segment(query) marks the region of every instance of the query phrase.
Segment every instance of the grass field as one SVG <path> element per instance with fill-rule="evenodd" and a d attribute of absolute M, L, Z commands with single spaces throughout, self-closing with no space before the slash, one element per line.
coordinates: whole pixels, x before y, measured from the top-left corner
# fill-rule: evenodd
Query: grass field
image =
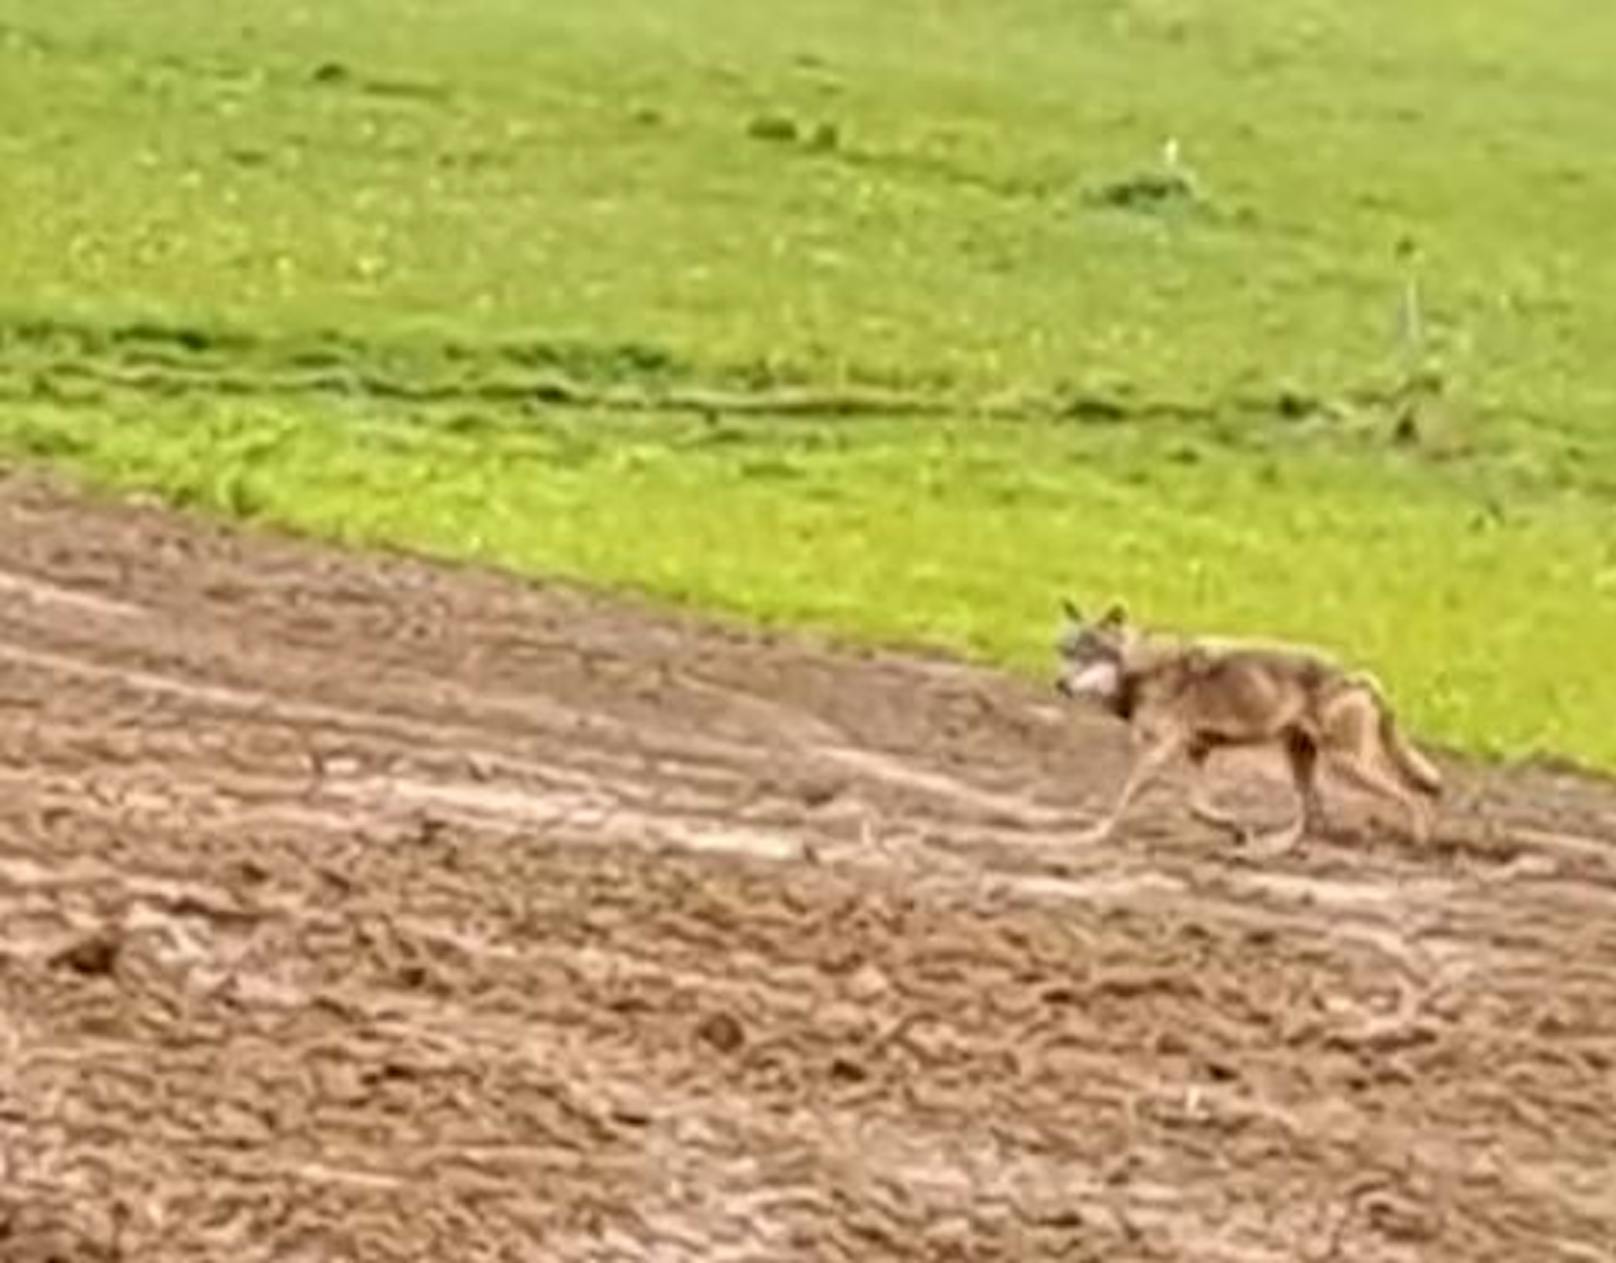
<path fill-rule="evenodd" d="M 1601 672 L 1616 630 L 1616 382 L 1605 345 L 1616 322 L 1616 253 L 1606 248 L 1616 171 L 1601 155 L 1616 124 L 1616 13 L 1565 0 L 1230 4 L 814 0 L 781 10 L 723 0 L 548 5 L 514 0 L 339 0 L 314 8 L 176 0 L 131 19 L 113 0 L 0 1 L 0 446 L 108 481 L 309 530 L 619 583 L 763 620 L 942 645 L 1044 671 L 1056 597 L 1125 595 L 1143 616 L 1322 640 L 1377 668 L 1423 735 L 1490 754 L 1552 750 L 1616 768 L 1616 680 Z M 1410 281 L 1420 295 L 1417 326 L 1402 314 Z"/>

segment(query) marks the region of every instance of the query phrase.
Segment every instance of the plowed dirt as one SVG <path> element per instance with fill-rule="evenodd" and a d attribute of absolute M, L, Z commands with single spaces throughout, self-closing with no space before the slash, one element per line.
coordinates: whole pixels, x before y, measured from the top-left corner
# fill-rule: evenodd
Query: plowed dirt
<path fill-rule="evenodd" d="M 801 1259 L 1588 1260 L 1616 1258 L 1616 792 L 1589 777 L 1444 765 L 1454 788 L 1439 839 L 1424 849 L 1339 795 L 1334 832 L 1284 859 L 1262 859 L 1187 821 L 1175 781 L 1112 844 L 1081 849 L 1069 841 L 1115 787 L 1127 746 L 1113 724 L 1055 707 L 1049 690 L 975 669 L 724 630 L 580 592 L 230 531 L 12 478 L 0 496 L 0 1259 L 767 1260 Z M 1277 822 L 1286 802 L 1263 780 L 1230 781 L 1229 801 Z"/>

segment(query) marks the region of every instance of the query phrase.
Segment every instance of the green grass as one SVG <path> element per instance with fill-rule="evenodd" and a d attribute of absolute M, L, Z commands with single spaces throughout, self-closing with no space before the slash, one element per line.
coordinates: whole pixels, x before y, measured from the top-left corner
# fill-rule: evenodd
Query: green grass
<path fill-rule="evenodd" d="M 1214 628 L 1320 639 L 1377 668 L 1423 732 L 1477 751 L 1552 749 L 1616 767 L 1603 662 L 1616 627 L 1616 384 L 1606 346 L 1616 322 L 1615 167 L 1602 157 L 1616 126 L 1616 12 L 1572 0 L 1192 4 L 1185 0 L 809 0 L 783 8 L 720 0 L 545 5 L 527 0 L 338 0 L 316 7 L 173 0 L 131 19 L 113 0 L 0 0 L 0 447 L 116 482 L 356 541 L 388 541 L 635 586 L 761 619 L 940 644 L 1041 670 L 1056 595 L 1123 592 L 1142 613 Z M 1423 295 L 1424 341 L 1396 336 L 1397 304 L 1410 277 Z M 1178 138 L 1196 192 L 1160 185 L 1166 138 Z M 1420 399 L 1412 442 L 1389 441 L 1413 380 L 1441 385 Z"/>
<path fill-rule="evenodd" d="M 947 648 L 1049 674 L 1059 594 L 1093 604 L 1121 593 L 1140 615 L 1208 629 L 1302 636 L 1376 667 L 1418 730 L 1456 745 L 1504 755 L 1559 750 L 1616 765 L 1616 737 L 1605 718 L 1616 704 L 1616 684 L 1603 668 L 1616 615 L 1616 540 L 1575 493 L 1514 495 L 1500 508 L 1501 477 L 1438 481 L 1419 460 L 1371 450 L 1344 452 L 1299 435 L 1236 447 L 1197 438 L 1195 429 L 965 422 L 730 420 L 560 412 L 515 421 L 460 411 L 399 418 L 375 403 L 304 410 L 282 404 L 193 405 L 140 402 L 73 411 L 51 406 L 16 407 L 0 429 L 0 447 L 50 455 L 113 485 L 150 487 L 183 504 L 271 521 L 355 544 L 384 543 L 632 587 L 755 619 Z"/>
<path fill-rule="evenodd" d="M 311 7 L 176 0 L 132 23 L 112 0 L 0 0 L 0 235 L 0 294 L 17 313 L 235 323 L 252 329 L 434 331 L 472 339 L 523 332 L 589 342 L 647 341 L 708 372 L 948 385 L 974 395 L 1066 384 L 1133 397 L 1201 400 L 1286 387 L 1335 398 L 1394 374 L 1399 238 L 1418 244 L 1434 358 L 1481 421 L 1524 415 L 1600 437 L 1616 393 L 1605 367 L 1607 330 L 1616 325 L 1616 253 L 1608 248 L 1616 169 L 1602 157 L 1616 120 L 1607 67 L 1616 49 L 1616 13 L 1575 0 L 1465 0 L 1188 4 L 1180 0 L 807 2 L 783 11 L 726 0 L 546 4 L 517 0 L 347 0 Z M 1156 170 L 1169 135 L 1206 189 L 1208 204 L 1124 209 L 1093 203 L 1094 191 Z M 794 121 L 804 141 L 757 140 L 751 125 L 773 115 Z M 811 143 L 819 124 L 837 129 L 834 149 Z"/>

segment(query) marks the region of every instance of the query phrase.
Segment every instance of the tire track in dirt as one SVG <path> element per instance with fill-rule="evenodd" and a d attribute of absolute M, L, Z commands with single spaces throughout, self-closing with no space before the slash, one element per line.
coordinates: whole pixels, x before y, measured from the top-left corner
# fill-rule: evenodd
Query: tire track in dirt
<path fill-rule="evenodd" d="M 330 551 L 102 503 L 14 479 L 0 495 L 0 907 L 0 1237 L 10 1258 L 806 1258 L 1587 1259 L 1616 1239 L 1615 793 L 1575 776 L 1451 769 L 1468 803 L 1424 852 L 1346 808 L 1337 835 L 1281 862 L 1260 862 L 1183 822 L 1172 787 L 1115 844 L 1080 852 L 1062 842 L 1113 786 L 1124 756 L 1119 735 L 991 672 L 750 635 L 567 590 L 533 590 L 481 573 Z M 1230 794 L 1253 812 L 1283 810 L 1270 784 Z"/>

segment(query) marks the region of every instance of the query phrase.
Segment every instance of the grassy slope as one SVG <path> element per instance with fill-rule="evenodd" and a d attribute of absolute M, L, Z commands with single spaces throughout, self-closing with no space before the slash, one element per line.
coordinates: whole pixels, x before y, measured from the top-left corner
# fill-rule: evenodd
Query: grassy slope
<path fill-rule="evenodd" d="M 2 414 L 0 445 L 71 461 L 116 484 L 156 487 L 182 503 L 267 518 L 356 543 L 386 542 L 634 586 L 756 618 L 952 646 L 1045 672 L 1058 592 L 1093 601 L 1121 591 L 1142 614 L 1186 617 L 1202 627 L 1304 635 L 1376 665 L 1418 729 L 1485 751 L 1564 750 L 1616 764 L 1605 663 L 1616 604 L 1616 562 L 1601 515 L 1567 497 L 1527 501 L 1507 510 L 1433 477 L 1415 460 L 1224 445 L 1144 429 L 947 422 L 726 420 L 577 414 L 512 422 L 461 410 L 399 418 L 394 408 L 360 402 L 312 416 L 274 403 L 196 404 L 112 400 L 82 411 L 35 405 Z"/>
<path fill-rule="evenodd" d="M 723 0 L 557 5 L 346 0 L 312 9 L 175 0 L 129 23 L 109 0 L 52 7 L 0 0 L 0 294 L 0 442 L 120 480 L 355 538 L 386 539 L 636 584 L 755 615 L 939 642 L 1037 665 L 1057 589 L 1126 591 L 1145 614 L 1323 639 L 1375 664 L 1428 733 L 1485 750 L 1553 747 L 1616 765 L 1615 688 L 1596 672 L 1616 624 L 1616 557 L 1606 528 L 1616 465 L 1604 336 L 1616 323 L 1616 256 L 1605 247 L 1616 169 L 1598 159 L 1616 116 L 1607 80 L 1616 16 L 1570 0 L 1395 5 L 1112 3 L 819 0 L 780 11 Z M 531 391 L 554 376 L 592 388 L 880 384 L 948 401 L 1098 397 L 1139 425 L 947 420 L 727 421 L 535 408 Z M 1413 238 L 1445 408 L 1425 415 L 1425 446 L 1388 451 L 1383 397 L 1407 368 L 1393 337 L 1400 237 Z M 1093 205 L 1093 190 L 1156 169 L 1164 137 L 1176 135 L 1209 200 L 1140 210 Z M 836 128 L 834 145 L 757 139 L 748 126 L 772 116 Z M 1336 405 L 1300 421 L 1262 411 L 1283 390 Z"/>

